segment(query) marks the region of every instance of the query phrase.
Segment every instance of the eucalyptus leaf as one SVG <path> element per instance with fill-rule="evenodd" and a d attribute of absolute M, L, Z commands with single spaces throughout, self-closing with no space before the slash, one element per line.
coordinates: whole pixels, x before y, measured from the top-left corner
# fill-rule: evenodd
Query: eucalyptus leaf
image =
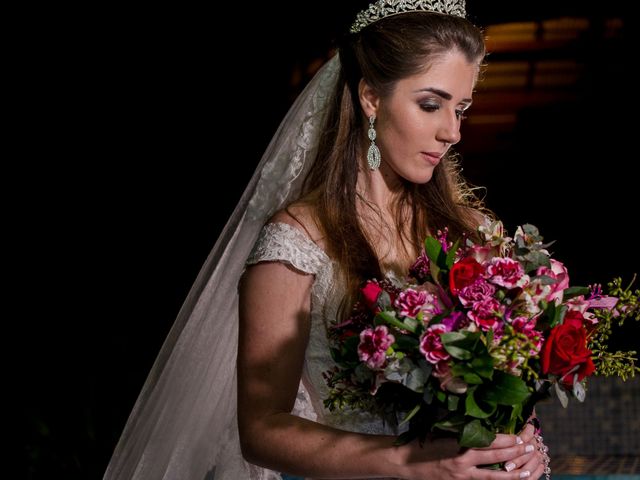
<path fill-rule="evenodd" d="M 560 385 L 559 383 L 555 383 L 555 391 L 557 396 L 560 401 L 560 402 L 564 408 L 567 408 L 569 400 L 567 394 Z"/>
<path fill-rule="evenodd" d="M 558 283 L 558 279 L 553 278 L 547 275 L 539 275 L 538 276 L 534 276 L 531 280 L 539 283 L 542 285 L 551 285 L 557 283 Z"/>
<path fill-rule="evenodd" d="M 528 266 L 527 271 L 537 270 L 540 266 L 544 266 L 548 268 L 551 268 L 550 260 L 548 255 L 539 251 L 531 251 L 524 256 L 526 261 L 530 263 Z"/>
<path fill-rule="evenodd" d="M 420 367 L 416 367 L 409 372 L 403 384 L 408 388 L 415 392 L 422 393 L 424 389 L 424 386 L 428 378 L 428 376 Z"/>
<path fill-rule="evenodd" d="M 583 384 L 577 380 L 577 373 L 574 378 L 573 391 L 573 393 L 577 400 L 581 402 L 584 402 L 586 395 L 586 393 Z"/>

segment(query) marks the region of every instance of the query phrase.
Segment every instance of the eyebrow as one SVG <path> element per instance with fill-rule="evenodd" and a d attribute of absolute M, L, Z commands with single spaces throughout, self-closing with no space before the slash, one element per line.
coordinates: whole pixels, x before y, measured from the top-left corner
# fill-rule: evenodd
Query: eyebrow
<path fill-rule="evenodd" d="M 417 90 L 416 93 L 421 92 L 430 92 L 435 94 L 449 101 L 453 98 L 451 94 L 443 90 L 436 88 L 430 87 Z M 473 99 L 469 98 L 463 98 L 460 103 L 464 103 L 471 104 Z"/>

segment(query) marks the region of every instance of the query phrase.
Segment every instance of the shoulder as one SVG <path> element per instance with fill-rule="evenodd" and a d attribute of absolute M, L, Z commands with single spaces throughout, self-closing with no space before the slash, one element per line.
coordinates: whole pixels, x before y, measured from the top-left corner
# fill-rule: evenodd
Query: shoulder
<path fill-rule="evenodd" d="M 299 230 L 314 243 L 324 250 L 325 242 L 321 227 L 316 215 L 314 206 L 305 203 L 295 203 L 277 212 L 271 217 L 267 223 L 283 223 Z"/>

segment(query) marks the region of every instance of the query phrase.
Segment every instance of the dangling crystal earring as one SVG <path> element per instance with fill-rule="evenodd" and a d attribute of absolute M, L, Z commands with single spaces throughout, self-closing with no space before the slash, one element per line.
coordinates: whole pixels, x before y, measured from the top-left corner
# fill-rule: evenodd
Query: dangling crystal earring
<path fill-rule="evenodd" d="M 369 168 L 373 171 L 377 170 L 379 168 L 381 161 L 381 156 L 380 151 L 378 147 L 375 143 L 376 136 L 376 131 L 374 127 L 374 123 L 376 119 L 376 115 L 371 115 L 369 118 L 370 125 L 368 131 L 368 137 L 371 142 L 367 154 L 367 160 Z"/>

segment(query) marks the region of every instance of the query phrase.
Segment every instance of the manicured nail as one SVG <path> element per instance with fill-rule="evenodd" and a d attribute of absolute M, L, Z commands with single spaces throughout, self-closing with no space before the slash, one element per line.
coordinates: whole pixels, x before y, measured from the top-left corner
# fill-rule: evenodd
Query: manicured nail
<path fill-rule="evenodd" d="M 530 476 L 530 472 L 528 471 L 523 471 L 523 472 L 519 474 L 519 478 L 526 478 Z"/>
<path fill-rule="evenodd" d="M 507 472 L 509 472 L 515 468 L 517 466 L 512 462 L 510 462 L 506 464 L 505 467 L 504 467 Z"/>
<path fill-rule="evenodd" d="M 516 436 L 516 444 L 518 445 L 523 443 L 523 441 L 520 436 Z"/>
<path fill-rule="evenodd" d="M 529 444 L 525 448 L 525 452 L 529 453 L 533 451 L 534 451 L 535 447 L 534 446 Z"/>

